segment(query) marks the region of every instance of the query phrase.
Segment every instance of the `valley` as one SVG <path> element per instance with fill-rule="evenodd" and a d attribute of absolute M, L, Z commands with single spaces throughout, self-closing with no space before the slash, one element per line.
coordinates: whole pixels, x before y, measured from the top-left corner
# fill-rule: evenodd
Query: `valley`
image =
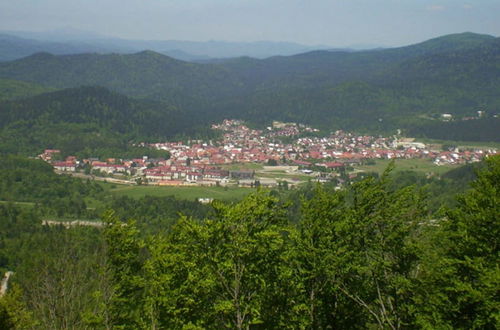
<path fill-rule="evenodd" d="M 478 146 L 460 149 L 454 146 L 434 145 L 430 148 L 423 143 L 399 136 L 384 137 L 380 136 L 358 135 L 342 131 L 337 131 L 324 135 L 317 129 L 302 124 L 274 121 L 272 125 L 263 130 L 250 129 L 242 120 L 225 120 L 221 123 L 212 125 L 211 129 L 222 132 L 221 139 L 201 140 L 191 140 L 186 142 L 138 143 L 138 147 L 158 149 L 168 153 L 169 158 L 144 158 L 126 159 L 110 158 L 103 160 L 93 157 L 82 159 L 68 155 L 64 161 L 53 160 L 61 157 L 61 150 L 48 149 L 38 157 L 50 163 L 58 173 L 69 173 L 76 176 L 119 184 L 135 185 L 181 186 L 253 187 L 277 187 L 285 184 L 287 188 L 311 181 L 318 182 L 336 182 L 339 188 L 344 184 L 347 178 L 353 179 L 360 173 L 371 170 L 381 174 L 388 165 L 390 160 L 398 160 L 398 170 L 413 170 L 431 175 L 444 172 L 449 169 L 457 166 L 480 161 L 484 158 L 498 153 L 498 149 Z"/>
<path fill-rule="evenodd" d="M 0 276 L 5 273 L 0 294 L 0 329 L 498 329 L 498 260 L 500 169 L 500 37 L 468 32 L 440 36 L 406 46 L 360 49 L 307 46 L 293 42 L 242 42 L 155 40 L 101 38 L 92 34 L 69 41 L 57 34 L 15 31 L 14 35 L 0 35 Z M 435 5 L 420 10 L 443 15 L 448 7 Z M 36 40 L 39 35 L 50 35 L 52 40 Z M 142 24 L 126 23 L 139 31 Z"/>

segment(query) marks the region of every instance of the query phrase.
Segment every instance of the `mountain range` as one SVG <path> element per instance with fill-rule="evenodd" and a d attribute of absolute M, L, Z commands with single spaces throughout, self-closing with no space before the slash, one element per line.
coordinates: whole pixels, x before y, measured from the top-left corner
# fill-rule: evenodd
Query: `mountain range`
<path fill-rule="evenodd" d="M 256 125 L 267 125 L 273 120 L 295 121 L 310 124 L 326 130 L 343 129 L 393 134 L 398 128 L 414 136 L 476 140 L 498 140 L 500 103 L 500 38 L 470 33 L 463 33 L 441 37 L 405 47 L 364 51 L 314 51 L 291 56 L 279 56 L 263 59 L 244 57 L 222 60 L 212 63 L 192 63 L 178 60 L 153 51 L 144 51 L 132 54 L 93 54 L 59 55 L 39 53 L 14 61 L 0 63 L 0 78 L 34 84 L 40 88 L 62 89 L 83 86 L 101 86 L 133 98 L 157 102 L 155 113 L 163 116 L 161 108 L 176 109 L 174 122 L 182 123 L 179 127 L 198 127 L 227 118 L 245 119 Z M 438 120 L 443 113 L 450 113 L 456 118 L 476 116 L 478 110 L 486 112 L 487 119 L 463 121 L 448 123 Z M 181 132 L 166 124 L 161 133 L 167 136 L 169 131 Z"/>
<path fill-rule="evenodd" d="M 319 49 L 327 49 L 332 48 L 324 45 L 308 46 L 290 42 L 278 42 L 268 41 L 246 42 L 210 41 L 203 42 L 175 40 L 131 40 L 104 36 L 92 33 L 69 29 L 56 31 L 42 32 L 0 31 L 0 61 L 6 61 L 13 60 L 28 56 L 38 52 L 46 52 L 58 55 L 85 53 L 98 53 L 102 54 L 117 53 L 126 54 L 138 52 L 145 50 L 150 50 L 179 59 L 187 61 L 209 61 L 214 59 L 247 56 L 257 58 L 265 58 L 280 55 L 291 55 Z"/>

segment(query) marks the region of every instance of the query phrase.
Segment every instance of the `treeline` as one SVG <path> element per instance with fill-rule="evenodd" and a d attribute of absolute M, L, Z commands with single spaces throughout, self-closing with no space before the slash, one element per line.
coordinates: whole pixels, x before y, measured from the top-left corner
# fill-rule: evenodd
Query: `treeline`
<path fill-rule="evenodd" d="M 250 195 L 239 203 L 229 204 L 214 202 L 212 211 L 203 215 L 181 216 L 170 230 L 150 233 L 132 221 L 120 222 L 122 211 L 108 213 L 103 219 L 108 223 L 102 234 L 96 230 L 46 229 L 48 237 L 39 236 L 34 244 L 40 252 L 30 263 L 17 269 L 30 269 L 32 273 L 14 275 L 14 290 L 3 299 L 4 321 L 41 328 L 90 327 L 95 328 L 156 329 L 341 328 L 386 328 L 395 329 L 412 328 L 495 329 L 499 326 L 498 267 L 500 157 L 490 157 L 469 191 L 459 198 L 458 206 L 433 215 L 429 213 L 423 193 L 413 186 L 400 188 L 393 185 L 387 172 L 379 178 L 369 177 L 341 191 L 331 191 L 319 185 L 303 196 L 296 223 L 291 221 L 292 204 L 269 192 L 261 191 Z M 56 247 L 65 258 L 58 258 L 51 253 Z M 12 306 L 4 301 L 18 302 Z"/>

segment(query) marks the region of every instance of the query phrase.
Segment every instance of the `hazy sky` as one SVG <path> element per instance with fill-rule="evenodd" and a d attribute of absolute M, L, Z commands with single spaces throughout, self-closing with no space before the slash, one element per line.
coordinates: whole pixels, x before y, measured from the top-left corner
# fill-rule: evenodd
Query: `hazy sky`
<path fill-rule="evenodd" d="M 390 46 L 409 44 L 445 34 L 469 31 L 500 36 L 500 0 L 282 0 L 0 0 L 0 30 L 42 31 L 68 27 L 95 32 L 106 35 L 134 39 L 170 39 L 204 41 L 208 40 L 249 41 L 267 40 L 278 41 L 292 41 L 310 45 L 321 44 L 333 46 L 343 46 L 357 44 L 372 44 Z"/>

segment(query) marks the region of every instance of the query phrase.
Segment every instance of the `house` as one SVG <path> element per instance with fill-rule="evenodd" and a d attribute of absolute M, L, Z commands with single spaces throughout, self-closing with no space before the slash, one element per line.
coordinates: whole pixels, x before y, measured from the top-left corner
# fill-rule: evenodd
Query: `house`
<path fill-rule="evenodd" d="M 306 161 L 298 160 L 294 160 L 293 163 L 297 165 L 307 167 L 312 165 L 312 163 Z"/>
<path fill-rule="evenodd" d="M 197 172 L 189 172 L 187 173 L 186 174 L 186 181 L 193 182 L 200 180 L 204 177 L 203 176 L 201 173 Z"/>
<path fill-rule="evenodd" d="M 345 165 L 344 163 L 336 162 L 327 162 L 325 163 L 320 164 L 317 166 L 322 166 L 327 168 L 330 169 L 341 169 L 345 167 Z"/>
<path fill-rule="evenodd" d="M 203 173 L 205 179 L 221 179 L 229 176 L 229 171 L 225 170 L 215 169 L 205 169 Z"/>
<path fill-rule="evenodd" d="M 60 150 L 56 149 L 47 149 L 40 155 L 39 156 L 40 158 L 45 161 L 51 161 L 54 154 L 59 154 L 60 152 Z"/>
<path fill-rule="evenodd" d="M 118 172 L 126 172 L 127 168 L 123 165 L 115 165 L 103 163 L 100 163 L 94 162 L 92 166 L 93 170 L 98 170 L 102 172 L 110 174 Z"/>
<path fill-rule="evenodd" d="M 68 172 L 75 172 L 76 170 L 76 164 L 72 162 L 54 162 L 52 165 L 56 170 Z"/>

